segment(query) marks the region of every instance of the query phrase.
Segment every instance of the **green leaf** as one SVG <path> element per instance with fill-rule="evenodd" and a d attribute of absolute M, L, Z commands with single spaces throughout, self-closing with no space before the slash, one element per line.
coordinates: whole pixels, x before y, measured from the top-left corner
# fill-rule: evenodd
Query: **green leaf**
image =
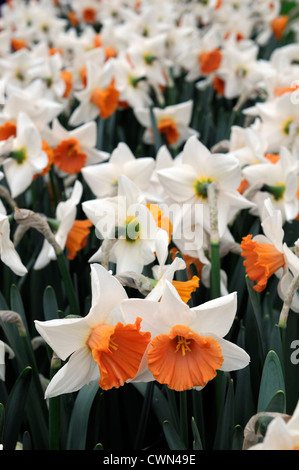
<path fill-rule="evenodd" d="M 95 382 L 90 385 L 85 385 L 79 392 L 75 401 L 70 421 L 68 434 L 66 446 L 66 450 L 85 450 L 89 416 L 92 405 L 96 395 L 99 390 L 99 386 L 97 382 Z"/>
<path fill-rule="evenodd" d="M 249 297 L 253 310 L 257 326 L 258 335 L 259 343 L 258 345 L 261 351 L 263 358 L 265 353 L 264 348 L 265 350 L 264 342 L 262 341 L 263 337 L 262 319 L 262 315 L 261 300 L 259 295 L 253 288 L 253 282 L 248 278 L 250 277 L 246 276 L 246 283 L 249 295 Z"/>
<path fill-rule="evenodd" d="M 170 450 L 186 450 L 186 447 L 182 441 L 180 437 L 173 426 L 171 422 L 165 420 L 162 424 L 163 431 L 168 445 Z"/>
<path fill-rule="evenodd" d="M 286 413 L 286 397 L 284 392 L 280 390 L 274 394 L 267 407 L 266 411 L 269 412 Z"/>
<path fill-rule="evenodd" d="M 193 436 L 193 450 L 203 450 L 202 444 L 198 428 L 197 427 L 194 417 L 192 417 L 191 420 L 191 425 Z"/>
<path fill-rule="evenodd" d="M 104 448 L 102 444 L 101 443 L 97 443 L 99 444 L 96 444 L 93 450 L 104 450 Z"/>
<path fill-rule="evenodd" d="M 215 442 L 214 449 L 217 450 L 230 450 L 231 446 L 234 424 L 234 389 L 233 380 L 229 378 L 227 386 L 227 391 L 224 404 L 221 411 L 220 418 L 218 423 Z"/>
<path fill-rule="evenodd" d="M 269 351 L 266 357 L 264 364 L 261 380 L 258 401 L 257 411 L 259 412 L 266 411 L 272 399 L 277 392 L 281 391 L 285 394 L 285 386 L 283 374 L 281 366 L 280 361 L 277 354 L 273 351 Z"/>
<path fill-rule="evenodd" d="M 12 310 L 16 312 L 21 316 L 22 320 L 27 332 L 28 332 L 28 328 L 26 315 L 24 309 L 23 301 L 19 290 L 17 286 L 13 284 L 11 287 L 10 295 L 10 299 L 11 309 Z"/>
<path fill-rule="evenodd" d="M 162 425 L 164 421 L 172 422 L 172 414 L 170 410 L 168 402 L 164 395 L 158 387 L 154 384 L 153 399 L 153 408 L 156 415 L 161 425 Z M 146 383 L 140 383 L 133 383 L 134 387 L 145 397 L 146 391 Z"/>
<path fill-rule="evenodd" d="M 5 408 L 3 404 L 1 402 L 0 405 L 0 443 L 4 442 L 3 441 L 3 435 L 5 420 Z"/>
<path fill-rule="evenodd" d="M 3 446 L 5 450 L 14 450 L 18 439 L 20 428 L 24 418 L 24 411 L 32 376 L 32 369 L 27 366 L 21 373 L 17 379 L 9 395 L 5 409 L 5 422 L 3 436 Z"/>
<path fill-rule="evenodd" d="M 57 301 L 55 292 L 52 286 L 47 286 L 45 290 L 44 289 L 43 300 L 44 317 L 46 321 L 48 320 L 55 319 L 59 318 Z"/>
<path fill-rule="evenodd" d="M 244 435 L 242 427 L 240 425 L 236 425 L 233 432 L 232 443 L 232 449 L 230 450 L 242 450 L 243 445 Z"/>

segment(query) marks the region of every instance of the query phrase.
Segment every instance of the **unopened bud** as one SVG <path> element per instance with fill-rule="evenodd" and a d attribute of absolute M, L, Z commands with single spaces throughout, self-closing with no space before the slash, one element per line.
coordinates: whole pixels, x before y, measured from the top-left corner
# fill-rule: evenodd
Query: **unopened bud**
<path fill-rule="evenodd" d="M 17 327 L 20 334 L 21 335 L 26 335 L 26 330 L 25 326 L 21 317 L 17 312 L 10 310 L 4 310 L 0 311 L 0 318 L 3 322 L 8 323 L 12 323 L 16 324 Z"/>
<path fill-rule="evenodd" d="M 46 219 L 40 215 L 28 209 L 24 209 L 16 208 L 15 210 L 14 217 L 15 221 L 21 226 L 26 228 L 26 229 L 30 228 L 34 228 L 41 233 L 45 238 L 52 246 L 56 254 L 62 253 L 62 249 L 56 241 L 55 237 L 51 230 L 49 225 Z"/>

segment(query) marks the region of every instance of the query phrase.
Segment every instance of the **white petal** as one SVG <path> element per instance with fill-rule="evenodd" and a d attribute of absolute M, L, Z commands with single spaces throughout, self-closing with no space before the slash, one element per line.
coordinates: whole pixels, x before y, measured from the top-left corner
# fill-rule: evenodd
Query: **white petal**
<path fill-rule="evenodd" d="M 62 360 L 66 360 L 73 352 L 86 346 L 86 342 L 90 333 L 90 327 L 85 317 L 81 318 L 72 318 L 56 319 L 43 322 L 41 321 L 35 320 L 35 325 L 37 330 L 53 350 Z"/>
<path fill-rule="evenodd" d="M 182 164 L 178 166 L 167 168 L 157 171 L 158 176 L 161 184 L 170 197 L 175 201 L 180 202 L 184 202 L 188 200 L 194 196 L 195 192 L 194 185 L 196 181 L 196 175 L 193 170 L 191 166 Z"/>
<path fill-rule="evenodd" d="M 19 165 L 13 159 L 9 158 L 4 161 L 3 165 L 4 171 L 9 187 L 12 197 L 14 198 L 18 196 L 24 192 L 30 185 L 33 179 L 33 176 L 35 172 L 30 164 L 26 160 L 23 164 Z"/>
<path fill-rule="evenodd" d="M 127 295 L 125 290 L 118 280 L 108 271 L 102 266 L 98 264 L 91 264 L 91 277 L 92 299 L 92 307 L 90 312 L 88 315 L 88 320 L 90 325 L 96 325 L 96 324 L 109 322 L 109 316 L 115 307 L 119 305 L 121 301 L 127 298 Z"/>
<path fill-rule="evenodd" d="M 175 325 L 183 325 L 190 326 L 194 323 L 196 315 L 194 311 L 187 306 L 183 301 L 175 288 L 170 282 L 166 280 L 165 283 L 165 289 L 164 293 L 160 302 L 160 313 L 162 322 L 169 325 L 169 330 Z"/>
<path fill-rule="evenodd" d="M 93 359 L 90 350 L 87 348 L 82 348 L 72 355 L 68 362 L 55 374 L 47 388 L 45 394 L 45 398 L 51 398 L 62 394 L 74 392 L 80 389 L 85 385 L 100 379 L 100 375 L 97 363 Z"/>
<path fill-rule="evenodd" d="M 151 334 L 152 339 L 159 334 L 169 332 L 169 327 L 161 324 L 159 321 L 159 302 L 149 300 L 145 299 L 129 299 L 124 301 L 119 305 L 126 323 L 130 323 L 131 324 L 135 322 L 137 317 L 142 318 L 141 327 L 141 331 L 149 331 Z"/>
<path fill-rule="evenodd" d="M 235 318 L 237 306 L 237 293 L 235 292 L 225 296 L 213 299 L 201 305 L 190 309 L 196 313 L 195 320 L 191 328 L 199 334 L 206 333 L 212 333 L 220 337 L 224 337 L 229 331 Z"/>
<path fill-rule="evenodd" d="M 219 342 L 224 360 L 223 364 L 220 368 L 220 370 L 225 371 L 230 371 L 242 369 L 248 365 L 250 361 L 249 355 L 241 348 L 235 344 L 230 342 L 223 339 L 218 338 L 218 342 Z"/>

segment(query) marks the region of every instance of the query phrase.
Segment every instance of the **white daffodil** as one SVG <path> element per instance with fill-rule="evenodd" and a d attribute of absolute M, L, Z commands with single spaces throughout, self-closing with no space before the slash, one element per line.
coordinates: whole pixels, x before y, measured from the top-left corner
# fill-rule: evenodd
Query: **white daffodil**
<path fill-rule="evenodd" d="M 40 132 L 45 130 L 47 125 L 63 111 L 63 106 L 62 104 L 47 98 L 43 96 L 44 85 L 40 80 L 36 80 L 25 88 L 19 88 L 8 82 L 6 85 L 6 92 L 7 96 L 5 102 L 2 112 L 3 118 L 9 121 L 16 122 L 19 114 L 21 112 L 25 113 L 29 117 Z"/>
<path fill-rule="evenodd" d="M 139 35 L 135 35 L 133 34 L 131 38 L 130 44 L 127 49 L 127 53 L 133 66 L 138 68 L 140 66 L 145 68 L 145 74 L 150 84 L 158 92 L 158 98 L 161 94 L 161 90 L 159 93 L 159 87 L 165 87 L 167 84 L 167 78 L 168 72 L 166 52 L 166 35 L 162 34 L 152 37 L 146 37 Z"/>
<path fill-rule="evenodd" d="M 132 271 L 140 275 L 144 267 L 155 260 L 155 254 L 161 242 L 161 238 L 168 241 L 168 233 L 164 230 L 159 228 L 151 212 L 147 206 L 143 195 L 134 183 L 125 176 L 120 174 L 118 181 L 118 195 L 110 198 L 97 199 L 83 202 L 82 207 L 86 215 L 96 228 L 96 235 L 104 240 L 100 248 L 92 257 L 89 262 L 101 262 L 104 256 L 103 247 L 105 240 L 108 240 L 111 245 L 108 260 L 116 264 L 117 274 L 127 271 Z M 165 242 L 163 245 L 167 249 L 169 244 Z"/>
<path fill-rule="evenodd" d="M 277 162 L 273 163 L 269 161 L 255 165 L 247 165 L 242 171 L 244 177 L 250 185 L 258 185 L 260 190 L 251 198 L 256 204 L 257 210 L 261 213 L 263 206 L 263 202 L 266 198 L 270 197 L 276 209 L 280 209 L 283 217 L 283 221 L 289 221 L 293 220 L 297 217 L 299 210 L 299 206 L 297 194 L 298 188 L 298 159 L 286 148 L 281 146 L 280 155 Z"/>
<path fill-rule="evenodd" d="M 4 160 L 3 167 L 4 171 L 11 194 L 14 199 L 25 191 L 30 185 L 35 174 L 43 170 L 48 165 L 48 158 L 46 154 L 42 149 L 42 141 L 40 133 L 32 121 L 26 114 L 21 112 L 18 117 L 17 122 L 16 136 L 11 143 L 11 149 L 9 157 Z"/>
<path fill-rule="evenodd" d="M 113 151 L 108 162 L 82 168 L 82 174 L 89 187 L 97 198 L 113 196 L 117 195 L 118 185 L 118 179 L 120 175 L 125 175 L 137 185 L 141 191 L 146 191 L 150 183 L 150 178 L 155 166 L 155 162 L 153 158 L 150 157 L 136 158 L 135 157 L 127 144 L 121 141 Z"/>
<path fill-rule="evenodd" d="M 49 132 L 49 138 L 48 142 L 54 147 L 53 156 L 54 157 L 53 162 L 61 171 L 68 173 L 77 173 L 82 170 L 85 166 L 92 165 L 107 160 L 109 156 L 108 152 L 101 151 L 96 148 L 97 138 L 97 126 L 95 121 L 92 121 L 85 123 L 78 127 L 69 131 L 62 126 L 58 119 L 55 119 Z"/>
<path fill-rule="evenodd" d="M 198 136 L 199 135 L 198 131 L 189 127 L 192 115 L 193 107 L 193 101 L 189 99 L 189 101 L 161 108 L 154 107 L 153 112 L 159 133 L 164 136 L 169 146 L 174 147 L 178 147 L 188 139 L 192 135 Z M 154 144 L 154 133 L 153 133 L 151 117 L 149 107 L 145 108 L 135 108 L 134 113 L 140 124 L 146 128 L 143 138 L 144 142 L 148 144 Z"/>
<path fill-rule="evenodd" d="M 237 297 L 236 293 L 212 300 L 196 307 L 190 308 L 182 300 L 173 285 L 166 281 L 166 286 L 160 302 L 143 299 L 130 299 L 123 301 L 120 307 L 125 319 L 130 322 L 136 313 L 142 318 L 142 330 L 151 332 L 151 342 L 146 354 L 147 364 L 143 363 L 144 369 L 132 380 L 139 381 L 148 381 L 155 380 L 177 391 L 187 390 L 193 388 L 200 389 L 216 376 L 217 370 L 228 371 L 244 368 L 249 364 L 250 358 L 244 350 L 223 338 L 229 331 L 235 317 L 237 305 Z"/>
<path fill-rule="evenodd" d="M 262 441 L 248 448 L 248 450 L 294 450 L 298 450 L 299 446 L 299 402 L 298 402 L 292 415 L 287 421 L 281 416 L 275 416 L 270 422 L 267 428 L 265 436 Z"/>
<path fill-rule="evenodd" d="M 293 277 L 299 275 L 299 259 L 287 245 L 284 241 L 283 218 L 281 211 L 275 208 L 270 198 L 267 198 L 264 203 L 261 219 L 261 225 L 263 230 L 263 234 L 259 234 L 253 237 L 251 234 L 244 236 L 240 245 L 241 250 L 241 254 L 244 258 L 244 265 L 248 276 L 255 284 L 252 288 L 258 292 L 263 291 L 266 287 L 269 278 L 274 275 L 279 279 L 277 287 L 277 291 L 281 299 L 284 300 Z M 292 309 L 297 312 L 299 309 L 299 303 L 297 294 L 295 293 L 292 300 Z"/>
<path fill-rule="evenodd" d="M 21 88 L 27 87 L 33 79 L 37 78 L 39 72 L 44 65 L 44 59 L 40 57 L 35 57 L 33 53 L 27 49 L 23 48 L 13 54 L 10 54 L 5 57 L 0 58 L 1 73 L 9 78 L 10 83 L 15 85 Z"/>
<path fill-rule="evenodd" d="M 232 126 L 229 144 L 229 150 L 234 156 L 238 158 L 241 167 L 242 169 L 245 165 L 249 165 L 257 163 L 263 163 L 267 162 L 267 158 L 265 155 L 267 152 L 268 147 L 268 143 L 258 130 L 255 125 L 246 128 L 239 126 Z"/>
<path fill-rule="evenodd" d="M 67 240 L 68 234 L 74 223 L 77 211 L 76 207 L 79 203 L 83 192 L 83 187 L 80 181 L 76 180 L 70 197 L 65 201 L 59 202 L 56 209 L 56 219 L 58 226 L 55 236 L 56 241 L 62 250 L 64 248 Z M 54 249 L 50 243 L 45 239 L 41 250 L 34 264 L 34 269 L 37 270 L 44 268 L 50 261 L 56 259 Z"/>
<path fill-rule="evenodd" d="M 46 398 L 76 391 L 85 385 L 95 381 L 99 381 L 99 386 L 105 390 L 123 385 L 128 380 L 134 377 L 138 371 L 140 363 L 150 338 L 149 333 L 141 333 L 140 328 L 140 318 L 136 317 L 132 324 L 125 324 L 123 317 L 119 309 L 120 303 L 128 297 L 122 285 L 101 265 L 92 264 L 91 269 L 92 302 L 90 311 L 85 317 L 77 318 L 68 318 L 46 321 L 35 321 L 36 329 L 54 351 L 58 357 L 67 362 L 55 375 L 48 386 L 45 393 Z"/>
<path fill-rule="evenodd" d="M 119 101 L 124 103 L 132 108 L 150 106 L 152 103 L 152 99 L 150 95 L 150 86 L 148 82 L 144 65 L 139 64 L 138 67 L 134 67 L 129 61 L 125 54 L 120 54 L 113 62 L 114 75 L 116 87 L 120 93 Z"/>
<path fill-rule="evenodd" d="M 118 105 L 119 92 L 112 83 L 113 79 L 113 69 L 110 61 L 107 61 L 104 66 L 100 66 L 96 63 L 88 61 L 86 74 L 87 80 L 86 88 L 74 93 L 75 98 L 79 101 L 79 105 L 75 109 L 71 115 L 69 120 L 69 124 L 74 127 L 84 123 L 96 119 L 100 114 L 104 118 L 108 117 L 110 112 L 114 112 Z"/>
<path fill-rule="evenodd" d="M 244 198 L 237 190 L 241 181 L 241 171 L 238 160 L 233 155 L 219 154 L 212 154 L 195 136 L 191 136 L 187 141 L 181 154 L 180 163 L 171 167 L 157 171 L 161 183 L 169 197 L 174 201 L 182 205 L 181 220 L 190 220 L 194 226 L 199 222 L 203 224 L 204 229 L 210 232 L 210 221 L 208 197 L 208 187 L 212 182 L 216 182 L 218 194 L 217 200 L 218 212 L 218 220 L 219 236 L 221 237 L 227 229 L 227 225 L 241 209 L 252 207 L 252 203 Z M 191 224 L 189 228 L 184 224 L 184 230 L 192 230 Z M 200 220 L 196 220 L 197 214 L 198 213 Z M 197 211 L 197 206 L 203 210 Z"/>
<path fill-rule="evenodd" d="M 299 108 L 297 102 L 291 99 L 290 93 L 286 93 L 265 102 L 256 103 L 253 108 L 244 109 L 244 114 L 258 116 L 262 122 L 260 129 L 261 133 L 268 142 L 268 152 L 276 153 L 280 151 L 280 147 L 283 146 L 290 148 L 298 144 L 299 112 Z"/>
<path fill-rule="evenodd" d="M 258 53 L 258 46 L 252 42 L 244 46 L 236 41 L 233 43 L 229 42 L 225 43 L 222 52 L 222 62 L 220 67 L 217 71 L 217 75 L 224 81 L 224 96 L 228 99 L 232 99 L 238 97 L 244 93 L 253 92 L 256 87 L 263 81 L 266 76 L 272 73 L 271 67 L 267 61 L 259 60 L 257 59 Z"/>
<path fill-rule="evenodd" d="M 19 276 L 23 276 L 27 273 L 27 269 L 23 264 L 18 253 L 15 248 L 13 243 L 10 238 L 10 225 L 8 217 L 4 214 L 0 214 L 0 257 L 3 263 L 7 265 L 13 272 Z"/>

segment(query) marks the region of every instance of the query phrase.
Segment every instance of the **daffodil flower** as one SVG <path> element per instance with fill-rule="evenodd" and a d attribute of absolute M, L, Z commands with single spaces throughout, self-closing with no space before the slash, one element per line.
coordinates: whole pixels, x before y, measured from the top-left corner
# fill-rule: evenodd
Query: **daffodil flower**
<path fill-rule="evenodd" d="M 283 218 L 280 210 L 275 209 L 270 198 L 267 198 L 264 203 L 261 223 L 264 234 L 260 234 L 253 237 L 251 234 L 244 236 L 240 245 L 241 250 L 241 254 L 244 258 L 244 264 L 248 277 L 256 284 L 252 287 L 256 292 L 261 292 L 266 288 L 268 280 L 272 275 L 276 275 L 279 280 L 277 288 L 279 296 L 284 299 L 291 281 L 292 277 L 299 273 L 299 259 L 284 242 Z M 297 295 L 295 293 L 292 304 L 292 308 L 296 311 L 299 311 L 299 305 Z"/>
<path fill-rule="evenodd" d="M 42 149 L 42 141 L 40 133 L 31 120 L 25 113 L 20 113 L 18 117 L 17 124 L 16 136 L 12 141 L 11 145 L 10 156 L 6 158 L 3 164 L 4 172 L 13 198 L 17 197 L 27 189 L 31 183 L 35 174 L 43 170 L 48 165 L 48 158 L 46 154 Z"/>
<path fill-rule="evenodd" d="M 82 168 L 82 174 L 89 187 L 97 198 L 109 197 L 117 195 L 118 185 L 118 179 L 120 175 L 125 175 L 137 185 L 141 191 L 145 191 L 149 187 L 150 181 L 150 177 L 154 169 L 155 165 L 154 159 L 150 157 L 136 158 L 135 157 L 127 144 L 123 142 L 120 142 L 110 155 L 109 161 L 94 165 L 88 165 Z"/>
<path fill-rule="evenodd" d="M 174 147 L 178 147 L 187 140 L 192 135 L 199 136 L 199 132 L 189 126 L 191 121 L 193 106 L 193 101 L 190 100 L 186 102 L 168 106 L 164 108 L 153 107 L 153 111 L 157 124 L 158 131 L 164 136 L 169 146 Z M 149 108 L 147 107 L 142 108 L 136 107 L 134 110 L 135 115 L 140 124 L 146 128 L 143 137 L 144 142 L 148 144 L 153 144 L 154 140 L 154 136 Z"/>
<path fill-rule="evenodd" d="M 282 214 L 283 222 L 294 220 L 298 214 L 299 210 L 299 203 L 297 195 L 298 187 L 298 161 L 294 154 L 289 151 L 286 147 L 281 147 L 280 151 L 280 155 L 277 161 L 273 163 L 270 161 L 254 165 L 249 165 L 242 169 L 242 173 L 244 177 L 250 185 L 259 185 L 251 199 L 256 205 L 256 210 L 261 214 L 264 200 L 270 197 L 275 208 L 280 210 Z"/>
<path fill-rule="evenodd" d="M 97 129 L 95 121 L 87 122 L 76 128 L 69 131 L 63 127 L 56 118 L 53 122 L 50 136 L 54 147 L 54 164 L 62 171 L 71 174 L 78 173 L 86 166 L 95 164 L 107 160 L 109 155 L 108 153 L 96 149 Z"/>
<path fill-rule="evenodd" d="M 98 199 L 83 202 L 82 206 L 83 210 L 88 218 L 95 226 L 97 236 L 105 240 L 113 241 L 109 255 L 109 261 L 116 263 L 117 274 L 127 271 L 131 271 L 140 274 L 145 266 L 154 261 L 156 256 L 155 253 L 163 246 L 166 251 L 168 248 L 169 236 L 166 230 L 159 228 L 151 212 L 147 206 L 143 193 L 139 189 L 131 180 L 124 175 L 120 175 L 118 182 L 118 195 L 114 197 Z M 103 242 L 101 246 L 89 261 L 92 262 L 101 262 L 103 254 Z"/>
<path fill-rule="evenodd" d="M 250 359 L 247 353 L 236 345 L 224 339 L 234 321 L 237 305 L 237 294 L 233 293 L 210 301 L 196 307 L 190 308 L 183 302 L 175 288 L 168 280 L 160 302 L 143 299 L 129 299 L 122 302 L 120 307 L 126 321 L 131 322 L 137 312 L 142 319 L 142 330 L 151 332 L 151 342 L 146 354 L 147 364 L 143 362 L 144 369 L 132 380 L 137 381 L 141 379 L 145 381 L 155 380 L 162 384 L 166 384 L 169 388 L 178 391 L 188 390 L 193 388 L 200 389 L 216 376 L 217 370 L 230 371 L 246 367 L 249 363 Z"/>
<path fill-rule="evenodd" d="M 228 223 L 232 220 L 240 210 L 247 208 L 252 207 L 253 203 L 241 196 L 237 189 L 241 181 L 241 170 L 237 158 L 232 155 L 224 154 L 213 154 L 200 142 L 196 136 L 191 136 L 185 144 L 178 164 L 162 169 L 157 172 L 161 183 L 168 196 L 174 201 L 182 205 L 184 210 L 180 216 L 182 220 L 190 214 L 189 220 L 193 220 L 194 224 L 202 222 L 204 229 L 210 232 L 210 212 L 208 198 L 208 186 L 213 182 L 217 183 L 218 196 L 217 200 L 218 210 L 218 214 L 219 236 L 222 237 L 227 228 Z M 195 220 L 191 215 L 197 206 L 202 206 L 202 221 Z M 189 229 L 184 226 L 184 229 Z"/>
<path fill-rule="evenodd" d="M 128 296 L 119 282 L 102 266 L 93 263 L 91 270 L 92 303 L 90 311 L 85 317 L 57 319 L 43 322 L 35 320 L 36 328 L 58 357 L 67 362 L 55 375 L 48 386 L 45 393 L 46 398 L 73 392 L 94 381 L 98 381 L 101 388 L 106 390 L 123 386 L 126 381 L 135 377 L 139 369 L 140 363 L 150 339 L 150 334 L 146 332 L 141 332 L 140 327 L 141 318 L 137 316 L 132 324 L 125 323 L 118 305 Z"/>

